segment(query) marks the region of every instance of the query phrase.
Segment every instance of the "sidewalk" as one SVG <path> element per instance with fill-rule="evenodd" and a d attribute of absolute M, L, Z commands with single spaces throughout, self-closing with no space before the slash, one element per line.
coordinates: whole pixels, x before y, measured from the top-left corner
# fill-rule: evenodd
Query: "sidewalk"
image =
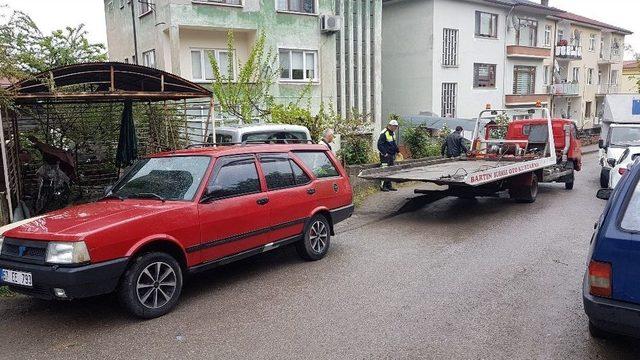
<path fill-rule="evenodd" d="M 599 146 L 596 144 L 592 145 L 590 145 L 582 147 L 582 151 L 583 155 L 589 154 L 596 153 L 599 151 Z"/>

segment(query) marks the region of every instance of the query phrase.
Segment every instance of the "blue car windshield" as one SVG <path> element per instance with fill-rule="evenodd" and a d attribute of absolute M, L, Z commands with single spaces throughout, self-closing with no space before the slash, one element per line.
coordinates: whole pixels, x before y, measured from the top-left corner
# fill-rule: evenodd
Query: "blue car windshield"
<path fill-rule="evenodd" d="M 193 199 L 209 165 L 210 157 L 206 156 L 177 156 L 171 157 L 148 158 L 138 161 L 112 191 L 112 194 L 124 198 L 155 198 L 163 200 L 189 200 Z"/>

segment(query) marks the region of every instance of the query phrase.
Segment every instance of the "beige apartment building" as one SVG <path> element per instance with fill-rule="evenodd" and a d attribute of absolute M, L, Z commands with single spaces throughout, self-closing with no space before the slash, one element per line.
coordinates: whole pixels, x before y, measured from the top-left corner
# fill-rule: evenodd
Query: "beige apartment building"
<path fill-rule="evenodd" d="M 555 117 L 565 117 L 575 120 L 580 128 L 589 129 L 599 126 L 603 102 L 606 95 L 624 92 L 621 85 L 623 78 L 622 74 L 625 36 L 633 33 L 627 30 L 568 12 L 564 12 L 553 16 L 556 22 L 554 62 L 551 66 L 546 65 L 543 73 L 545 84 L 549 85 L 549 93 L 552 97 L 552 112 Z"/>

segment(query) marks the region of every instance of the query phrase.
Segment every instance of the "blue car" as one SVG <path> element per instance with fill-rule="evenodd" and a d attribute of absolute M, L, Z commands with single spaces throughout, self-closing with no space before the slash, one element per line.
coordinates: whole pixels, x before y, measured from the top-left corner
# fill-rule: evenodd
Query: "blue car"
<path fill-rule="evenodd" d="M 609 200 L 598 222 L 591 242 L 588 261 L 589 261 L 583 284 L 583 298 L 584 308 L 589 320 L 589 329 L 592 336 L 602 338 L 608 338 L 614 335 L 640 336 L 640 166 L 637 160 L 627 173 L 623 176 L 615 190 L 605 189 L 598 191 L 598 198 Z"/>

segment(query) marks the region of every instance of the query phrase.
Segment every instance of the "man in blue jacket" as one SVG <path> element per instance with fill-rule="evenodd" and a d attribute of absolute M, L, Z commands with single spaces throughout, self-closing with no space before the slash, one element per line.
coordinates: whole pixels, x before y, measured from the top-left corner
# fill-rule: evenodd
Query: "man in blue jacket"
<path fill-rule="evenodd" d="M 381 167 L 392 166 L 394 163 L 396 155 L 399 151 L 397 143 L 397 132 L 399 125 L 396 120 L 391 120 L 385 129 L 380 134 L 377 144 L 380 156 Z M 383 181 L 381 185 L 381 191 L 398 191 L 394 189 L 390 181 Z"/>

